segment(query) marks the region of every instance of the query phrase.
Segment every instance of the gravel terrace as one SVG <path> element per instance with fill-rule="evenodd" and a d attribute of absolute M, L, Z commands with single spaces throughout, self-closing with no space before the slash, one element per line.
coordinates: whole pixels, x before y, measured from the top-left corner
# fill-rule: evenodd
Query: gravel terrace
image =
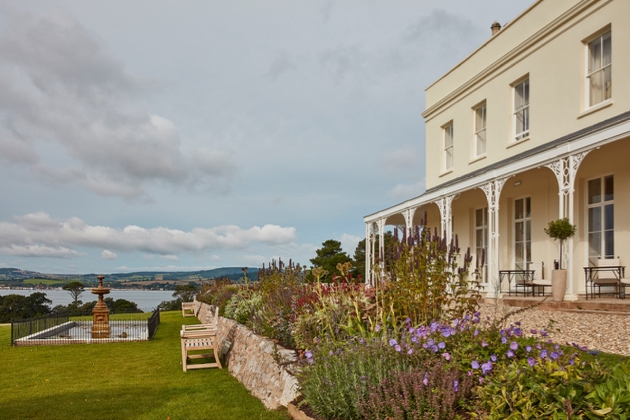
<path fill-rule="evenodd" d="M 630 314 L 613 314 L 598 312 L 588 312 L 576 310 L 572 311 L 554 311 L 539 309 L 530 309 L 509 317 L 506 322 L 506 326 L 520 320 L 523 332 L 528 333 L 532 329 L 543 329 L 547 330 L 551 339 L 560 344 L 573 343 L 604 352 L 630 356 L 630 341 L 627 334 L 630 330 Z M 482 316 L 489 316 L 493 319 L 502 317 L 507 314 L 521 309 L 515 307 L 485 303 L 481 305 Z"/>

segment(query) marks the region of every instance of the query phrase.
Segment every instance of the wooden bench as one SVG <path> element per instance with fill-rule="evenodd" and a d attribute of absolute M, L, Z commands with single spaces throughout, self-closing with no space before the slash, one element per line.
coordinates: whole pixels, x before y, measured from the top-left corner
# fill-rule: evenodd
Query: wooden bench
<path fill-rule="evenodd" d="M 182 316 L 185 317 L 196 316 L 195 313 L 194 306 L 194 302 L 182 302 Z"/>
<path fill-rule="evenodd" d="M 219 357 L 217 338 L 218 324 L 218 306 L 215 310 L 214 317 L 210 323 L 182 325 L 182 330 L 180 331 L 182 358 L 182 365 L 184 373 L 191 369 L 195 369 L 212 368 L 216 367 L 222 369 Z M 207 363 L 191 363 L 191 361 L 198 359 L 208 359 Z M 214 362 L 209 361 L 214 358 Z"/>

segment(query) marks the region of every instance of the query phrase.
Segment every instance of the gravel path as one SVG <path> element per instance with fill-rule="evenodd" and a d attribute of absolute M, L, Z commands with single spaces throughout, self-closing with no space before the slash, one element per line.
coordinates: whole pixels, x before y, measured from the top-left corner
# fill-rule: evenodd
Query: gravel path
<path fill-rule="evenodd" d="M 538 309 L 531 309 L 508 317 L 506 326 L 517 321 L 521 321 L 521 327 L 524 332 L 528 332 L 532 329 L 547 329 L 549 337 L 559 344 L 572 343 L 605 352 L 630 356 L 630 341 L 627 336 L 630 331 L 630 314 L 611 314 L 599 312 L 569 311 L 553 311 Z M 490 304 L 482 304 L 481 309 L 483 316 L 489 316 L 493 319 L 502 317 L 506 314 L 513 312 L 520 308 Z"/>

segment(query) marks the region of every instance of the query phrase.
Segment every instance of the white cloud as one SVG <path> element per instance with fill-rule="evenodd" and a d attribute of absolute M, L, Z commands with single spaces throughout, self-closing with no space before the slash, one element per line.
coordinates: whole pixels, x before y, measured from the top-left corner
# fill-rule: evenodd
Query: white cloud
<path fill-rule="evenodd" d="M 291 227 L 284 227 L 273 225 L 255 226 L 245 230 L 233 225 L 210 228 L 195 228 L 188 232 L 162 227 L 148 229 L 133 225 L 120 229 L 103 226 L 89 226 L 76 217 L 65 220 L 54 220 L 47 213 L 39 212 L 15 218 L 15 223 L 0 222 L 0 254 L 28 256 L 46 256 L 60 258 L 66 258 L 79 255 L 74 247 L 105 248 L 108 253 L 121 252 L 143 252 L 153 254 L 158 254 L 167 259 L 173 259 L 176 254 L 191 252 L 199 252 L 211 249 L 245 249 L 256 243 L 266 244 L 271 246 L 289 244 L 296 238 L 295 229 Z"/>
<path fill-rule="evenodd" d="M 344 233 L 341 237 L 340 241 L 342 245 L 342 249 L 351 257 L 353 257 L 355 249 L 356 249 L 358 242 L 365 238 L 353 235 Z"/>
<path fill-rule="evenodd" d="M 101 254 L 101 258 L 108 260 L 114 260 L 118 258 L 117 254 L 114 253 L 108 250 L 103 250 Z"/>

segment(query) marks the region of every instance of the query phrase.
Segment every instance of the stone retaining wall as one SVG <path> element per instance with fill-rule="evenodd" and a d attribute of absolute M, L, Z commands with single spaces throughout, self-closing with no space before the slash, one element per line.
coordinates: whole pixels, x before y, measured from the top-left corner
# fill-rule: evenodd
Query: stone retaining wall
<path fill-rule="evenodd" d="M 295 397 L 298 391 L 298 384 L 296 379 L 290 372 L 292 366 L 297 359 L 294 351 L 285 349 L 266 338 L 257 335 L 244 326 L 231 319 L 219 317 L 218 322 L 218 342 L 222 361 L 232 375 L 238 379 L 254 396 L 260 399 L 267 408 L 275 409 L 281 406 L 287 406 Z M 209 305 L 195 301 L 195 314 L 201 323 L 213 323 L 214 308 Z"/>

